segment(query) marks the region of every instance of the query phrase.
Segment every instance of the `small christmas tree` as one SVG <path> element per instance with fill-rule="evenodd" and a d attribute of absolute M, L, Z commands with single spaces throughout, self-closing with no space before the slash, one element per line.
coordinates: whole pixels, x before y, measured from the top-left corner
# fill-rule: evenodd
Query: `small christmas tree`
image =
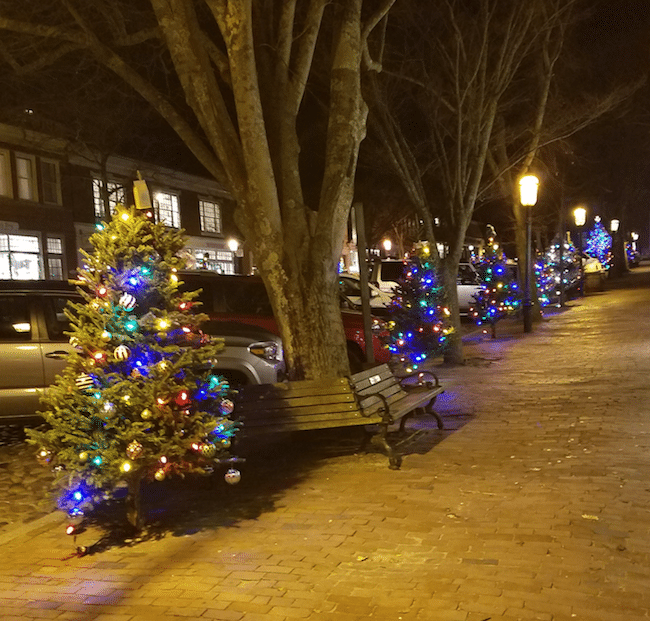
<path fill-rule="evenodd" d="M 562 261 L 560 265 L 560 249 L 559 238 L 556 237 L 544 255 L 539 256 L 535 265 L 538 298 L 541 306 L 559 304 L 562 284 L 565 298 L 569 298 L 579 288 L 580 266 L 578 254 L 574 246 L 568 239 L 563 242 Z"/>
<path fill-rule="evenodd" d="M 87 266 L 79 270 L 75 284 L 86 303 L 71 304 L 65 311 L 71 322 L 70 342 L 76 349 L 69 355 L 67 367 L 48 390 L 43 401 L 48 430 L 31 430 L 29 441 L 39 446 L 38 458 L 54 467 L 62 490 L 59 506 L 80 517 L 100 501 L 110 499 L 120 485 L 128 485 L 127 516 L 130 523 L 139 530 L 144 523 L 139 500 L 142 481 L 161 481 L 170 475 L 209 472 L 215 460 L 227 452 L 237 427 L 229 417 L 234 406 L 227 396 L 228 384 L 211 371 L 211 362 L 224 344 L 212 341 L 198 329 L 205 316 L 190 310 L 197 292 L 179 293 L 177 271 L 183 264 L 178 255 L 185 243 L 182 234 L 153 223 L 144 211 L 119 207 L 112 220 L 90 238 L 95 253 L 85 255 Z M 230 472 L 230 480 L 238 480 L 239 472 Z"/>
<path fill-rule="evenodd" d="M 483 283 L 484 288 L 474 296 L 476 302 L 470 309 L 470 315 L 479 326 L 486 323 L 490 325 L 492 338 L 496 338 L 496 325 L 498 321 L 518 310 L 521 306 L 520 292 L 517 281 L 513 273 L 509 270 L 505 256 L 493 252 L 485 256 L 475 266 Z"/>
<path fill-rule="evenodd" d="M 586 236 L 586 240 L 584 246 L 584 252 L 591 257 L 596 257 L 607 270 L 611 267 L 612 257 L 612 238 L 602 223 L 600 218 L 596 218 L 593 227 Z"/>
<path fill-rule="evenodd" d="M 406 363 L 406 371 L 410 373 L 418 369 L 420 364 L 441 354 L 444 350 L 447 337 L 453 329 L 449 322 L 450 313 L 445 304 L 443 290 L 427 243 L 421 243 L 416 246 L 407 264 L 404 277 L 399 282 L 389 310 L 391 318 L 389 325 L 391 332 L 392 342 L 389 346 L 390 351 L 398 356 L 401 362 Z"/>

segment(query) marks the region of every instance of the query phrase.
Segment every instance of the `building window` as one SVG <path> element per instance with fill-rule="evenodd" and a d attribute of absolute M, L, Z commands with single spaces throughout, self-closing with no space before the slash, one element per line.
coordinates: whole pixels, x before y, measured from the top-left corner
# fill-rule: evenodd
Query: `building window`
<path fill-rule="evenodd" d="M 59 238 L 55 238 L 47 237 L 47 250 L 48 254 L 62 254 L 62 240 Z"/>
<path fill-rule="evenodd" d="M 194 249 L 197 269 L 204 269 L 216 272 L 220 274 L 234 274 L 234 256 L 232 252 L 226 251 Z"/>
<path fill-rule="evenodd" d="M 35 172 L 35 158 L 31 156 L 16 154 L 16 169 L 18 188 L 18 198 L 25 200 L 38 201 L 38 196 L 36 187 Z"/>
<path fill-rule="evenodd" d="M 167 226 L 175 228 L 180 228 L 180 213 L 178 196 L 170 193 L 159 192 L 155 194 L 154 207 L 156 220 L 163 223 Z"/>
<path fill-rule="evenodd" d="M 221 233 L 221 212 L 220 205 L 214 202 L 205 200 L 199 200 L 200 223 L 201 231 L 211 233 Z"/>
<path fill-rule="evenodd" d="M 95 217 L 99 218 L 103 218 L 114 214 L 118 205 L 124 205 L 126 201 L 125 198 L 125 187 L 121 184 L 109 181 L 106 184 L 109 213 L 107 214 L 104 198 L 102 192 L 104 185 L 103 179 L 93 178 L 93 196 Z"/>
<path fill-rule="evenodd" d="M 39 237 L 30 235 L 22 235 L 0 234 L 0 279 L 9 280 L 15 279 L 22 280 L 42 279 L 43 275 Z"/>
<path fill-rule="evenodd" d="M 58 162 L 55 161 L 42 159 L 41 164 L 42 189 L 43 195 L 43 202 L 47 204 L 54 204 L 61 205 L 60 175 Z"/>
<path fill-rule="evenodd" d="M 10 157 L 9 151 L 4 150 L 0 150 L 0 196 L 13 197 L 11 174 Z"/>
<path fill-rule="evenodd" d="M 48 257 L 48 270 L 50 279 L 55 280 L 63 280 L 63 264 L 61 258 L 53 257 Z"/>
<path fill-rule="evenodd" d="M 63 267 L 63 242 L 61 238 L 52 237 L 48 237 L 46 241 L 48 276 L 49 279 L 58 280 L 63 280 L 64 276 Z"/>

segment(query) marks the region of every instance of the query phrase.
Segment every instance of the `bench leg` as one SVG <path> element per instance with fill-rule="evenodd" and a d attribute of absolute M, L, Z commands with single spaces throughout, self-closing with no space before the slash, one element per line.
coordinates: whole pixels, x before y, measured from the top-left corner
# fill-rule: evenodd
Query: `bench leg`
<path fill-rule="evenodd" d="M 380 445 L 384 450 L 389 459 L 389 468 L 395 470 L 400 469 L 402 462 L 402 457 L 389 442 L 387 438 L 387 431 L 388 433 L 387 425 L 381 425 L 381 432 L 376 437 Z"/>
<path fill-rule="evenodd" d="M 435 418 L 437 422 L 438 429 L 443 430 L 444 428 L 444 424 L 442 418 L 433 408 L 436 400 L 435 396 L 427 405 L 425 409 L 427 413 Z"/>

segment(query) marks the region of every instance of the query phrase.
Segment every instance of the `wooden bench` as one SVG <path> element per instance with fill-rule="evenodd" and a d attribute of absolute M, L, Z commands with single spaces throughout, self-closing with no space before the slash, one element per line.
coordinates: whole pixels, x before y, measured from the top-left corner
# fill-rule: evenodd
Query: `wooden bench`
<path fill-rule="evenodd" d="M 240 388 L 233 399 L 235 403 L 235 417 L 242 422 L 242 428 L 238 433 L 239 437 L 250 438 L 280 433 L 357 426 L 377 425 L 381 428 L 378 436 L 381 446 L 389 457 L 389 468 L 398 469 L 402 460 L 388 440 L 388 427 L 399 422 L 401 433 L 408 417 L 417 412 L 427 412 L 435 417 L 439 428 L 443 428 L 442 418 L 432 409 L 437 396 L 443 392 L 436 376 L 431 374 L 422 375 L 416 383 L 412 384 L 413 378 L 397 378 L 385 364 L 354 375 L 350 378 L 342 378 L 326 381 L 315 380 L 295 381 L 275 384 L 251 385 Z"/>

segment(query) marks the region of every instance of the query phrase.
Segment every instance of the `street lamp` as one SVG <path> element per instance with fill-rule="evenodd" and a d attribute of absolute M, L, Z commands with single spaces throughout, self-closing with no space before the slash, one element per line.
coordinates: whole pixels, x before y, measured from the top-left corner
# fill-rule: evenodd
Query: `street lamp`
<path fill-rule="evenodd" d="M 392 249 L 392 243 L 390 239 L 387 238 L 383 240 L 382 244 L 385 251 L 386 258 L 390 258 L 390 253 Z"/>
<path fill-rule="evenodd" d="M 580 279 L 579 283 L 580 297 L 584 297 L 584 272 L 582 254 L 582 228 L 586 222 L 586 209 L 583 207 L 577 207 L 573 213 L 576 226 L 578 229 L 578 248 L 580 272 Z"/>
<path fill-rule="evenodd" d="M 532 323 L 531 308 L 532 304 L 531 295 L 531 277 L 532 267 L 531 248 L 532 242 L 531 238 L 532 232 L 532 207 L 536 204 L 539 184 L 539 179 L 533 175 L 526 175 L 520 179 L 519 183 L 520 187 L 520 201 L 522 206 L 527 207 L 526 232 L 526 251 L 524 289 L 523 316 L 523 328 L 525 333 L 532 332 Z"/>

